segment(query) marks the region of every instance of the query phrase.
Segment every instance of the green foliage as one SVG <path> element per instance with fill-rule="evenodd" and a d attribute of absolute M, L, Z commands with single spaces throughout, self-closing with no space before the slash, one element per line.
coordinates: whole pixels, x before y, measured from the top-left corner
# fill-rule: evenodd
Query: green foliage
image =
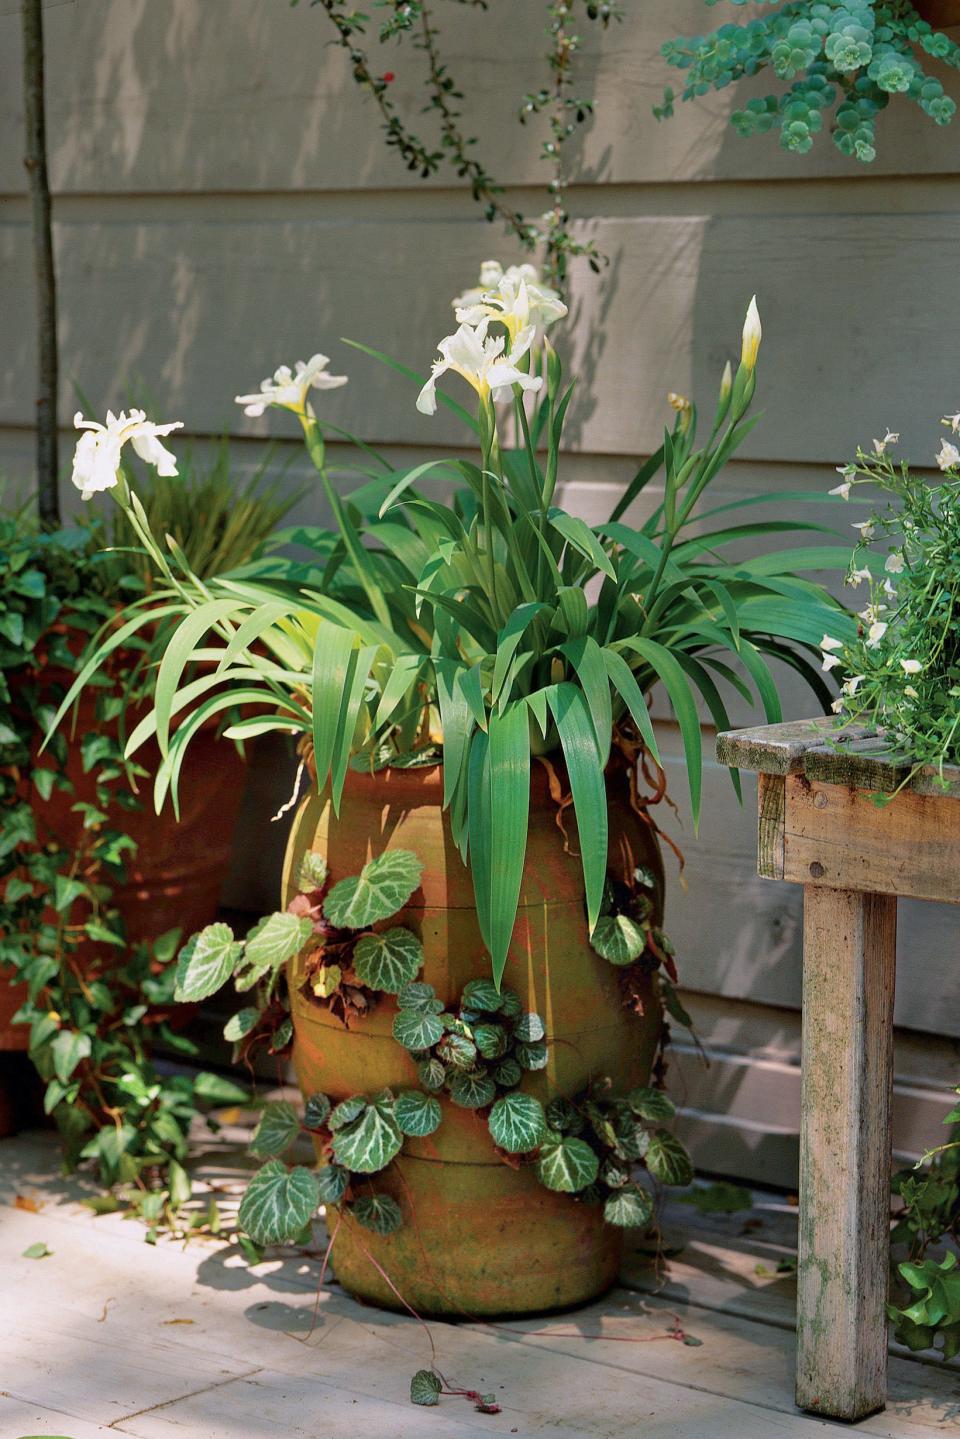
<path fill-rule="evenodd" d="M 581 1191 L 596 1180 L 599 1170 L 599 1157 L 586 1141 L 576 1137 L 548 1130 L 546 1138 L 540 1147 L 537 1166 L 538 1177 L 544 1186 L 555 1191 L 574 1193 Z"/>
<path fill-rule="evenodd" d="M 511 1154 L 531 1152 L 539 1148 L 547 1134 L 543 1105 L 533 1097 L 515 1090 L 497 1099 L 491 1108 L 488 1120 L 491 1135 L 498 1146 Z"/>
<path fill-rule="evenodd" d="M 413 854 L 401 850 L 387 850 L 365 865 L 359 876 L 342 880 L 331 889 L 324 902 L 324 917 L 336 928 L 362 929 L 390 917 L 403 908 L 421 881 L 422 865 Z"/>
<path fill-rule="evenodd" d="M 39 533 L 19 514 L 0 515 L 0 968 L 0 981 L 26 982 L 27 996 L 14 1021 L 29 1028 L 29 1055 L 45 1085 L 44 1108 L 61 1130 L 67 1168 L 87 1160 L 105 1185 L 138 1182 L 172 1210 L 185 1198 L 182 1164 L 189 1126 L 201 1100 L 196 1079 L 159 1073 L 150 1056 L 151 1041 L 157 1037 L 189 1058 L 194 1046 L 169 1027 L 177 932 L 158 937 L 152 944 L 129 944 L 113 897 L 135 845 L 124 831 L 123 810 L 136 807 L 123 754 L 123 715 L 144 693 L 138 671 L 144 643 L 113 659 L 99 678 L 91 727 L 56 735 L 40 758 L 33 737 L 60 706 L 87 638 L 112 621 L 120 597 L 137 591 L 135 576 L 121 584 L 95 550 L 96 526 Z M 77 823 L 77 840 L 60 833 L 44 803 L 67 802 Z M 73 758 L 71 773 L 83 772 L 84 796 L 78 797 L 66 764 Z"/>
<path fill-rule="evenodd" d="M 442 1114 L 440 1103 L 437 1099 L 418 1090 L 403 1091 L 397 1096 L 394 1113 L 397 1125 L 404 1135 L 412 1137 L 425 1137 L 435 1132 L 440 1125 Z"/>
<path fill-rule="evenodd" d="M 370 988 L 397 995 L 420 971 L 423 961 L 423 950 L 419 940 L 407 928 L 395 927 L 387 931 L 365 935 L 357 942 L 353 952 L 354 969 L 361 982 Z"/>
<path fill-rule="evenodd" d="M 851 555 L 846 583 L 855 588 L 867 583 L 870 595 L 855 636 L 837 637 L 828 630 L 823 663 L 837 666 L 844 679 L 835 707 L 844 723 L 863 723 L 885 732 L 898 752 L 908 755 L 915 768 L 960 763 L 960 631 L 956 622 L 960 598 L 960 453 L 955 444 L 960 416 L 944 418 L 953 438 L 943 440 L 937 459 L 943 477 L 938 484 L 911 472 L 906 462 L 895 462 L 888 453 L 900 437 L 889 434 L 868 452 L 858 448 L 856 460 L 843 467 L 838 491 L 853 502 L 860 499 L 862 486 L 885 497 L 885 505 L 868 513 L 858 510 L 860 540 Z"/>
<path fill-rule="evenodd" d="M 279 1159 L 272 1159 L 265 1164 L 251 1180 L 241 1201 L 238 1218 L 243 1228 L 258 1246 L 290 1243 L 303 1231 L 319 1204 L 319 1189 L 316 1177 L 311 1171 L 301 1166 L 290 1169 Z"/>
<path fill-rule="evenodd" d="M 383 1194 L 361 1195 L 351 1207 L 351 1213 L 359 1224 L 377 1234 L 386 1236 L 397 1231 L 402 1225 L 402 1215 L 399 1205 L 391 1196 Z"/>
<path fill-rule="evenodd" d="M 529 415 L 513 390 L 518 448 L 505 450 L 489 388 L 482 380 L 476 419 L 449 397 L 442 397 L 479 439 L 478 462 L 458 457 L 429 463 L 432 478 L 447 483 L 451 496 L 441 504 L 417 486 L 425 466 L 396 472 L 359 441 L 358 488 L 342 495 L 328 474 L 323 424 L 304 414 L 304 438 L 336 520 L 337 533 L 298 531 L 309 561 L 268 553 L 244 579 L 160 581 L 149 601 L 129 607 L 134 636 L 165 610 L 178 621 L 156 675 L 154 728 L 167 759 L 157 795 L 176 790 L 178 762 L 200 720 L 241 702 L 260 711 L 228 729 L 236 736 L 272 728 L 301 734 L 312 750 L 317 782 L 339 807 L 348 771 L 436 758 L 436 728 L 443 732 L 444 797 L 455 842 L 471 869 L 481 930 L 499 983 L 512 935 L 526 850 L 531 755 L 549 755 L 569 788 L 579 833 L 590 930 L 602 916 L 607 829 L 604 770 L 616 737 L 618 752 L 658 754 L 646 700 L 661 683 L 677 716 L 695 822 L 699 816 L 702 762 L 699 698 L 720 728 L 730 724 L 722 687 L 756 693 L 770 722 L 781 718 L 770 659 L 785 660 L 829 703 L 814 657 L 824 630 L 853 637 L 852 622 L 823 589 L 803 574 L 846 563 L 846 551 L 827 546 L 771 551 L 760 560 L 736 558 L 741 543 L 819 526 L 749 519 L 738 512 L 756 496 L 703 512 L 705 493 L 749 434 L 760 324 L 752 310 L 737 372 L 724 374 L 712 420 L 699 437 L 695 407 L 676 398 L 676 418 L 655 455 L 640 466 L 604 524 L 590 526 L 555 505 L 565 418 L 572 396 L 557 355 L 546 342 L 537 361 L 548 377 L 538 404 Z M 320 918 L 335 927 L 370 927 L 409 898 L 417 881 L 390 850 L 362 873 L 326 890 Z M 625 521 L 626 511 L 651 484 L 664 496 L 636 526 Z M 515 334 L 519 317 L 506 309 L 508 285 L 485 320 Z M 600 944 L 627 943 L 619 909 L 602 928 Z M 185 682 L 186 669 L 200 654 L 218 661 L 215 671 Z M 169 565 L 161 546 L 146 533 L 160 575 Z M 92 673 L 106 657 L 102 645 L 91 657 Z M 169 729 L 174 712 L 184 717 L 174 740 Z"/>
<path fill-rule="evenodd" d="M 400 1151 L 403 1141 L 403 1134 L 395 1117 L 393 1096 L 381 1096 L 365 1104 L 355 1119 L 339 1128 L 333 1136 L 332 1150 L 335 1161 L 351 1171 L 363 1174 L 373 1174 L 384 1168 Z"/>
<path fill-rule="evenodd" d="M 768 69 L 785 85 L 780 93 L 751 99 L 731 116 L 732 125 L 743 136 L 779 131 L 781 147 L 798 154 L 809 152 L 827 117 L 833 141 L 843 154 L 868 163 L 876 156 L 875 122 L 894 94 L 903 94 L 940 126 L 951 121 L 957 108 L 938 79 L 926 72 L 922 64 L 926 55 L 960 69 L 960 48 L 948 35 L 931 27 L 908 0 L 787 0 L 742 24 L 725 23 L 709 35 L 666 41 L 661 52 L 669 64 L 687 72 L 681 100 L 689 100 Z M 668 87 L 662 105 L 654 108 L 659 119 L 672 116 L 676 96 Z M 741 6 L 749 0 L 730 0 Z"/>
<path fill-rule="evenodd" d="M 431 1370 L 421 1369 L 412 1376 L 410 1390 L 410 1399 L 413 1404 L 425 1407 L 432 1407 L 438 1405 L 442 1387 L 441 1380 Z"/>

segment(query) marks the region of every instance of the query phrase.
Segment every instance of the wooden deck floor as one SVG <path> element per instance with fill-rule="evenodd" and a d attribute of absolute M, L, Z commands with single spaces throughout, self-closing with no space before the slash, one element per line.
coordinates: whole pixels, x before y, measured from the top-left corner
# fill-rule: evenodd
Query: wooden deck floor
<path fill-rule="evenodd" d="M 789 1206 L 761 1196 L 752 1212 L 708 1217 L 685 1205 L 667 1216 L 672 1254 L 659 1274 L 642 1253 L 630 1256 L 621 1286 L 601 1302 L 569 1316 L 493 1326 L 430 1324 L 439 1367 L 453 1386 L 496 1392 L 503 1412 L 485 1417 L 462 1398 L 444 1397 L 436 1409 L 415 1409 L 407 1399 L 410 1374 L 430 1362 L 430 1341 L 417 1321 L 364 1308 L 331 1285 L 315 1304 L 319 1261 L 292 1256 L 249 1269 L 235 1248 L 208 1241 L 143 1243 L 143 1227 L 113 1214 L 97 1218 L 81 1204 L 82 1186 L 59 1178 L 56 1142 L 46 1133 L 0 1141 L 0 1439 L 45 1435 L 89 1439 L 117 1434 L 159 1439 L 475 1439 L 479 1434 L 541 1436 L 545 1439 L 810 1439 L 839 1426 L 801 1414 L 792 1402 L 792 1279 L 775 1273 L 778 1258 L 790 1251 L 794 1224 Z M 863 1435 L 915 1439 L 960 1429 L 960 1370 L 893 1356 L 888 1410 L 853 1427 Z M 240 1187 L 242 1161 L 228 1135 L 198 1160 L 199 1171 L 227 1206 Z M 695 1346 L 664 1337 L 676 1314 Z M 23 1257 L 23 1250 L 40 1240 L 53 1252 L 39 1261 Z M 36 1212 L 16 1205 L 18 1195 L 36 1204 Z"/>

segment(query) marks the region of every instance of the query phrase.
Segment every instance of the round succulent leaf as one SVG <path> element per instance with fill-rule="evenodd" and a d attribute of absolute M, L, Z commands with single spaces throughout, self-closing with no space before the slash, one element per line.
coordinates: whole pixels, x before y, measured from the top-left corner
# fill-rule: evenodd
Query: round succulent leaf
<path fill-rule="evenodd" d="M 515 1038 L 519 1041 L 527 1043 L 534 1043 L 543 1040 L 545 1036 L 545 1028 L 542 1018 L 534 1012 L 528 1012 L 521 1015 L 514 1027 Z"/>
<path fill-rule="evenodd" d="M 339 929 L 362 929 L 392 916 L 402 909 L 419 885 L 423 866 L 415 855 L 407 850 L 396 849 L 386 851 L 366 864 L 359 875 L 342 880 L 331 889 L 326 897 L 323 908 L 324 917 Z"/>
<path fill-rule="evenodd" d="M 694 1175 L 693 1165 L 685 1148 L 678 1138 L 665 1129 L 659 1128 L 649 1134 L 644 1158 L 647 1168 L 652 1175 L 666 1185 L 683 1187 L 692 1183 Z"/>
<path fill-rule="evenodd" d="M 437 1091 L 442 1090 L 446 1076 L 446 1069 L 442 1062 L 434 1057 L 431 1057 L 422 1061 L 418 1066 L 418 1076 L 421 1082 L 428 1090 Z"/>
<path fill-rule="evenodd" d="M 461 998 L 461 1006 L 466 1009 L 476 1010 L 491 1013 L 498 1013 L 502 1008 L 504 996 L 497 989 L 492 980 L 486 979 L 476 979 L 468 982 L 463 991 Z"/>
<path fill-rule="evenodd" d="M 406 927 L 395 927 L 381 933 L 366 934 L 359 939 L 353 950 L 353 967 L 361 983 L 374 990 L 396 995 L 415 978 L 423 963 L 423 948 L 418 938 Z"/>
<path fill-rule="evenodd" d="M 584 1121 L 576 1107 L 566 1097 L 557 1097 L 549 1102 L 546 1108 L 546 1121 L 550 1130 L 572 1133 L 578 1133 L 584 1128 Z"/>
<path fill-rule="evenodd" d="M 617 1227 L 644 1227 L 649 1223 L 653 1213 L 653 1203 L 650 1194 L 638 1185 L 630 1184 L 609 1195 L 604 1204 L 603 1214 L 605 1221 Z"/>
<path fill-rule="evenodd" d="M 500 1058 L 506 1051 L 508 1042 L 506 1031 L 500 1024 L 477 1024 L 473 1030 L 473 1039 L 479 1053 L 486 1059 L 493 1059 Z"/>
<path fill-rule="evenodd" d="M 301 861 L 298 876 L 298 886 L 301 892 L 307 892 L 324 887 L 329 874 L 329 869 L 325 856 L 309 850 Z"/>
<path fill-rule="evenodd" d="M 433 1371 L 425 1369 L 421 1369 L 412 1376 L 410 1388 L 410 1399 L 413 1404 L 424 1407 L 432 1407 L 438 1405 L 442 1387 L 441 1381 Z"/>
<path fill-rule="evenodd" d="M 457 1073 L 452 1078 L 449 1091 L 451 1101 L 461 1107 L 469 1109 L 480 1109 L 492 1104 L 496 1097 L 496 1086 L 493 1079 L 482 1070 L 464 1073 Z"/>
<path fill-rule="evenodd" d="M 393 1197 L 384 1194 L 363 1195 L 350 1205 L 350 1212 L 360 1225 L 377 1234 L 386 1235 L 396 1232 L 402 1225 L 402 1215 L 399 1205 Z"/>
<path fill-rule="evenodd" d="M 436 1013 L 440 1013 L 443 1008 L 442 1003 L 437 1000 L 434 988 L 430 984 L 419 981 L 415 981 L 404 985 L 398 993 L 397 1000 L 398 1008 Z"/>
<path fill-rule="evenodd" d="M 516 992 L 508 988 L 504 988 L 500 994 L 500 1006 L 499 1013 L 502 1018 L 517 1020 L 523 1012 L 523 1006 L 519 996 Z"/>
<path fill-rule="evenodd" d="M 354 1121 L 364 1110 L 367 1106 L 367 1101 L 363 1096 L 353 1095 L 337 1104 L 329 1115 L 327 1123 L 330 1130 L 334 1131 Z"/>
<path fill-rule="evenodd" d="M 239 1207 L 238 1219 L 243 1229 L 258 1246 L 291 1242 L 304 1228 L 320 1203 L 319 1187 L 315 1173 L 301 1166 L 290 1169 L 279 1159 L 272 1159 L 265 1164 L 250 1181 Z"/>
<path fill-rule="evenodd" d="M 576 1137 L 562 1134 L 556 1131 L 548 1131 L 547 1137 L 541 1146 L 537 1166 L 537 1173 L 541 1183 L 551 1190 L 567 1193 L 578 1193 L 596 1180 L 599 1169 L 598 1156 L 586 1141 Z"/>
<path fill-rule="evenodd" d="M 261 1016 L 261 1011 L 255 1007 L 244 1007 L 232 1016 L 224 1027 L 223 1034 L 225 1039 L 232 1042 L 238 1042 L 255 1028 Z"/>
<path fill-rule="evenodd" d="M 438 1055 L 446 1064 L 461 1070 L 470 1070 L 475 1064 L 477 1060 L 477 1046 L 472 1040 L 461 1034 L 455 1033 L 447 1033 L 438 1045 Z"/>
<path fill-rule="evenodd" d="M 277 1101 L 266 1105 L 261 1115 L 250 1145 L 250 1153 L 261 1158 L 280 1154 L 290 1146 L 300 1132 L 300 1118 L 294 1106 L 286 1101 Z"/>
<path fill-rule="evenodd" d="M 428 1050 L 444 1036 L 444 1026 L 438 1015 L 428 1011 L 401 1009 L 395 1017 L 392 1026 L 393 1037 L 405 1048 L 411 1051 Z"/>
<path fill-rule="evenodd" d="M 505 1089 L 511 1089 L 521 1082 L 523 1075 L 523 1070 L 514 1058 L 509 1057 L 501 1061 L 493 1071 L 493 1077 L 498 1087 Z"/>
<path fill-rule="evenodd" d="M 305 1101 L 304 1124 L 309 1129 L 320 1129 L 326 1124 L 331 1113 L 331 1101 L 328 1096 L 321 1092 L 315 1092 Z"/>
<path fill-rule="evenodd" d="M 274 974 L 303 947 L 313 934 L 313 925 L 309 916 L 300 916 L 285 912 L 277 912 L 263 918 L 250 932 L 245 941 L 242 971 L 237 980 L 237 989 L 249 989 L 266 974 Z"/>
<path fill-rule="evenodd" d="M 335 1205 L 339 1203 L 347 1189 L 350 1181 L 350 1172 L 338 1164 L 325 1164 L 316 1173 L 320 1203 L 327 1205 Z"/>
<path fill-rule="evenodd" d="M 374 1173 L 384 1168 L 402 1148 L 403 1135 L 385 1103 L 365 1105 L 362 1115 L 349 1124 L 335 1131 L 332 1144 L 333 1155 L 336 1162 L 356 1173 Z"/>
<path fill-rule="evenodd" d="M 406 1090 L 399 1093 L 394 1104 L 394 1115 L 396 1122 L 403 1134 L 412 1137 L 424 1137 L 435 1132 L 441 1123 L 442 1112 L 439 1100 L 418 1090 Z"/>
<path fill-rule="evenodd" d="M 590 943 L 595 952 L 615 966 L 626 966 L 640 958 L 646 947 L 646 935 L 643 929 L 626 914 L 600 916 L 590 938 Z"/>
<path fill-rule="evenodd" d="M 643 1086 L 631 1090 L 628 1096 L 628 1102 L 632 1111 L 641 1118 L 653 1122 L 671 1119 L 675 1116 L 676 1108 L 673 1102 L 665 1092 L 651 1087 Z"/>
<path fill-rule="evenodd" d="M 231 928 L 223 923 L 215 923 L 194 934 L 180 952 L 175 975 L 175 1000 L 183 1002 L 194 1002 L 208 997 L 221 988 L 233 974 L 244 948 L 243 943 L 235 940 Z"/>
<path fill-rule="evenodd" d="M 524 1043 L 516 1044 L 514 1048 L 514 1056 L 518 1064 L 524 1069 L 530 1071 L 536 1071 L 546 1068 L 548 1064 L 548 1052 L 546 1044 L 540 1043 Z"/>
<path fill-rule="evenodd" d="M 526 1153 L 537 1148 L 546 1136 L 546 1124 L 543 1107 L 538 1100 L 524 1093 L 515 1092 L 498 1098 L 491 1109 L 488 1119 L 489 1128 L 495 1144 L 510 1153 Z"/>

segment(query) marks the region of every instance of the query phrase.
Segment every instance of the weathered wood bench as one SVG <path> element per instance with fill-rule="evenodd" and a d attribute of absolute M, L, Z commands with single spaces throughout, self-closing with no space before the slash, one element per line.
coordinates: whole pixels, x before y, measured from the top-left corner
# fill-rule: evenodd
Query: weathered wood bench
<path fill-rule="evenodd" d="M 759 773 L 758 874 L 804 885 L 802 1085 L 796 1396 L 800 1408 L 852 1421 L 884 1407 L 886 1397 L 891 1131 L 892 1046 L 897 896 L 960 903 L 960 770 L 945 771 L 946 790 L 931 770 L 917 774 L 901 789 L 911 767 L 907 757 L 887 752 L 878 735 L 862 729 L 839 732 L 831 719 L 820 719 L 725 733 L 717 737 L 717 757 L 723 764 Z M 898 792 L 881 808 L 874 796 Z"/>

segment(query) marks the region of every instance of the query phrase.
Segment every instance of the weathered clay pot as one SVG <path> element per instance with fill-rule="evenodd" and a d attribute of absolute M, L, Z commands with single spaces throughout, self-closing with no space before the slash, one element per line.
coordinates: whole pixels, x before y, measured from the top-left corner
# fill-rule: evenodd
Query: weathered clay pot
<path fill-rule="evenodd" d="M 345 1216 L 334 1245 L 333 1262 L 339 1280 L 352 1294 L 390 1308 L 402 1307 L 398 1293 L 420 1313 L 488 1315 L 549 1310 L 581 1304 L 605 1291 L 616 1279 L 621 1247 L 620 1233 L 603 1222 L 599 1207 L 542 1188 L 530 1167 L 510 1167 L 497 1156 L 482 1116 L 443 1100 L 443 1124 L 432 1137 L 406 1141 L 403 1152 L 374 1185 L 397 1198 L 405 1217 L 401 1231 L 378 1237 Z M 619 1093 L 648 1079 L 662 1019 L 653 977 L 649 978 L 642 1017 L 623 1008 L 618 970 L 589 948 L 576 826 L 571 806 L 564 814 L 569 850 L 542 769 L 534 765 L 526 870 L 504 982 L 544 1019 L 551 1051 L 548 1069 L 525 1076 L 523 1087 L 543 1100 L 579 1092 L 593 1077 L 608 1076 Z M 327 857 L 335 880 L 355 873 L 372 857 L 394 847 L 413 851 L 424 865 L 422 885 L 398 920 L 420 935 L 426 956 L 422 976 L 448 1005 L 455 1004 L 469 979 L 489 975 L 489 960 L 479 932 L 470 875 L 459 857 L 442 804 L 442 769 L 436 768 L 349 775 L 338 820 L 325 796 L 311 795 L 298 811 L 289 840 L 284 877 L 284 899 L 290 901 L 303 855 L 311 849 Z M 347 1031 L 336 1017 L 301 993 L 304 975 L 295 962 L 289 975 L 295 1033 L 294 1063 L 304 1095 L 322 1090 L 337 1101 L 351 1094 L 418 1086 L 415 1065 L 390 1034 L 397 1003 L 385 995 L 372 1013 Z M 653 832 L 630 809 L 624 779 L 609 782 L 610 868 L 618 875 L 644 864 L 662 880 L 662 861 Z"/>

